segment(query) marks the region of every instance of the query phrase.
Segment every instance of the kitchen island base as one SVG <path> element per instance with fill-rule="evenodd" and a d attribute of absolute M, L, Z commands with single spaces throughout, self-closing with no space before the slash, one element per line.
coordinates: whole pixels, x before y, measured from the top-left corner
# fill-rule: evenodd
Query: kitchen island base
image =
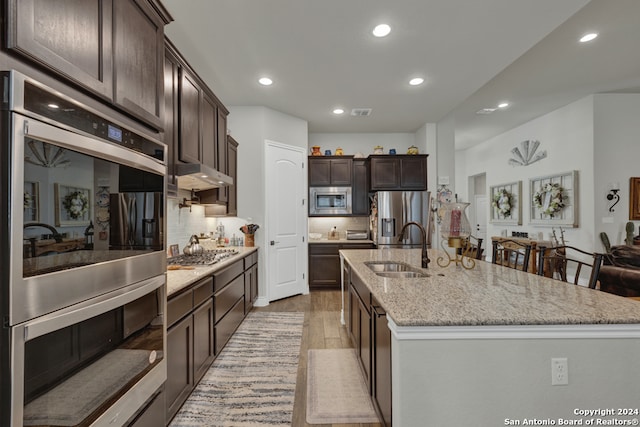
<path fill-rule="evenodd" d="M 602 408 L 639 408 L 640 384 L 640 327 L 636 325 L 582 325 L 562 327 L 475 327 L 471 328 L 443 327 L 424 328 L 416 327 L 398 327 L 389 319 L 389 326 L 392 332 L 392 384 L 393 425 L 406 426 L 486 426 L 525 425 L 524 420 L 553 420 L 555 424 L 528 424 L 533 425 L 562 425 L 560 420 L 582 420 L 583 424 L 598 417 L 589 417 L 575 413 L 577 409 L 596 410 Z M 568 385 L 552 386 L 551 359 L 560 357 L 568 359 Z M 637 413 L 629 416 L 599 417 L 605 421 L 616 418 L 627 421 L 640 418 Z"/>

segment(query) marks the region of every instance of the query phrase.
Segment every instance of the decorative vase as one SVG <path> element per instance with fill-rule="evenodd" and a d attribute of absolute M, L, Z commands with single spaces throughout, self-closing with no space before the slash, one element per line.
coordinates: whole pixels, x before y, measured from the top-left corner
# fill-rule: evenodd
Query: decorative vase
<path fill-rule="evenodd" d="M 442 256 L 438 257 L 437 262 L 441 267 L 445 267 L 452 263 L 456 265 L 461 265 L 465 268 L 469 269 L 475 267 L 475 262 L 464 249 L 467 241 L 471 233 L 471 226 L 465 210 L 470 204 L 462 202 L 453 202 L 449 203 L 442 203 L 442 207 L 444 211 L 440 227 L 440 231 L 442 239 L 442 248 L 446 257 Z M 444 247 L 445 240 L 447 242 L 447 246 L 454 249 L 454 257 L 451 257 Z"/>
<path fill-rule="evenodd" d="M 419 154 L 419 150 L 415 145 L 414 147 L 413 145 L 408 148 L 407 154 L 411 155 L 415 155 Z"/>
<path fill-rule="evenodd" d="M 319 146 L 312 146 L 311 149 L 312 147 L 311 155 L 314 156 L 321 156 L 322 154 L 320 150 L 321 147 Z"/>
<path fill-rule="evenodd" d="M 384 154 L 384 148 L 382 146 L 378 145 L 379 146 L 375 146 L 374 149 L 373 154 Z"/>

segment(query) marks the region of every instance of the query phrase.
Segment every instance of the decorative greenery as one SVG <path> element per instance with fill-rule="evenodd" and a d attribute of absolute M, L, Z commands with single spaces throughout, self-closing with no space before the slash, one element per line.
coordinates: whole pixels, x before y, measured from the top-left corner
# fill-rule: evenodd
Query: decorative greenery
<path fill-rule="evenodd" d="M 72 219 L 77 220 L 82 218 L 87 212 L 89 208 L 89 202 L 88 198 L 86 194 L 80 191 L 76 191 L 68 194 L 63 200 L 63 206 L 66 211 L 68 216 Z"/>
<path fill-rule="evenodd" d="M 559 183 L 547 183 L 540 188 L 534 195 L 533 202 L 536 208 L 542 211 L 542 213 L 550 216 L 551 217 L 558 213 L 566 206 L 563 197 L 564 189 Z M 544 205 L 548 199 L 548 205 Z"/>
<path fill-rule="evenodd" d="M 512 205 L 512 201 L 513 195 L 505 189 L 501 189 L 495 194 L 493 198 L 492 205 L 497 209 L 499 214 L 505 218 L 511 216 Z"/>

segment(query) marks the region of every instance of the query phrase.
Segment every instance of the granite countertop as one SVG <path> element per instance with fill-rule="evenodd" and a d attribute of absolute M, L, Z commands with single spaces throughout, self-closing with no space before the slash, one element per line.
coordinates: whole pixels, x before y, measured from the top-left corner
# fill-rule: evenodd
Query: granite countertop
<path fill-rule="evenodd" d="M 416 249 L 347 250 L 339 251 L 352 268 L 352 274 L 357 274 L 369 288 L 374 296 L 398 326 L 466 326 L 489 325 L 557 325 L 580 324 L 640 324 L 640 302 L 603 292 L 476 260 L 475 269 L 467 270 L 453 264 L 444 269 L 436 264 L 438 250 L 429 250 L 430 263 L 428 269 L 424 270 L 430 277 L 403 279 L 387 278 L 376 275 L 364 262 L 369 261 L 400 261 L 416 267 L 420 267 L 421 251 Z"/>
<path fill-rule="evenodd" d="M 239 251 L 238 255 L 230 257 L 212 265 L 206 266 L 193 266 L 194 269 L 167 270 L 167 295 L 168 297 L 179 292 L 194 283 L 240 260 L 253 252 L 257 251 L 259 247 L 228 247 Z"/>

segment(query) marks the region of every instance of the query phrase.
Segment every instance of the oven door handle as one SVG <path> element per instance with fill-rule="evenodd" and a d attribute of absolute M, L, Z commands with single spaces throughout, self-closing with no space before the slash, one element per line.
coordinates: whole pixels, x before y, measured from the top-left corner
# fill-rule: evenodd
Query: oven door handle
<path fill-rule="evenodd" d="M 135 197 L 131 197 L 128 202 L 129 215 L 128 216 L 128 223 L 129 221 L 128 228 L 129 231 L 128 236 L 128 241 L 129 245 L 133 246 L 136 242 L 135 241 L 137 229 L 137 202 Z"/>

